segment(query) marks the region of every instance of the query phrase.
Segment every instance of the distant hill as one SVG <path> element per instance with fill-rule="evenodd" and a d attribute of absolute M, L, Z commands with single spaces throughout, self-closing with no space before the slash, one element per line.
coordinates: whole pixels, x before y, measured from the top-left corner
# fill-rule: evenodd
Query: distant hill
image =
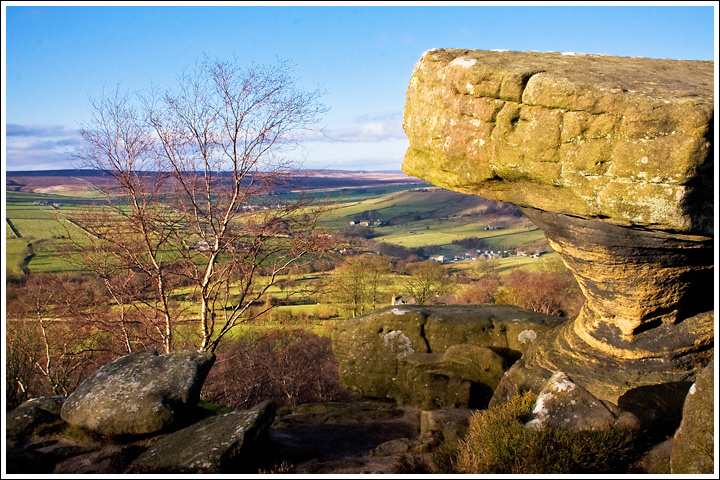
<path fill-rule="evenodd" d="M 408 176 L 401 172 L 382 172 L 327 170 L 298 170 L 287 172 L 284 190 L 325 190 L 370 187 L 377 187 L 395 185 L 429 185 L 418 178 Z M 25 171 L 6 171 L 6 190 L 11 191 L 41 193 L 50 193 L 62 191 L 91 190 L 93 185 L 106 186 L 112 181 L 112 177 L 104 172 L 97 170 L 67 169 L 63 170 Z"/>
<path fill-rule="evenodd" d="M 349 219 L 358 222 L 365 220 L 380 220 L 385 225 L 399 225 L 428 220 L 446 221 L 453 220 L 467 223 L 480 222 L 490 223 L 501 222 L 505 225 L 530 225 L 529 220 L 512 204 L 464 194 L 430 186 L 406 190 L 365 200 L 339 209 L 334 215 L 344 220 Z"/>

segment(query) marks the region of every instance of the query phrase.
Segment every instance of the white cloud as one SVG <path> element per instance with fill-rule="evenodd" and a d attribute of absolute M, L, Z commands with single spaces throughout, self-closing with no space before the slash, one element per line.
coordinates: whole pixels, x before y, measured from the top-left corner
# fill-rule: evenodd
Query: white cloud
<path fill-rule="evenodd" d="M 366 115 L 355 118 L 355 125 L 344 127 L 326 129 L 321 132 L 314 132 L 309 134 L 304 137 L 304 141 L 321 142 L 347 142 L 351 143 L 362 142 L 383 142 L 389 140 L 407 139 L 402 128 L 402 114 L 379 114 L 377 115 Z"/>
<path fill-rule="evenodd" d="M 306 155 L 303 163 L 306 168 L 317 168 L 355 170 L 376 170 L 399 171 L 401 166 L 404 155 L 409 145 L 407 139 L 387 139 L 387 141 L 363 142 L 305 142 L 304 147 Z"/>
<path fill-rule="evenodd" d="M 6 166 L 7 170 L 31 170 L 72 168 L 72 160 L 69 153 L 81 143 L 79 132 L 59 125 L 46 125 L 30 124 L 26 125 L 8 124 L 6 128 L 6 137 L 5 150 L 7 162 Z"/>

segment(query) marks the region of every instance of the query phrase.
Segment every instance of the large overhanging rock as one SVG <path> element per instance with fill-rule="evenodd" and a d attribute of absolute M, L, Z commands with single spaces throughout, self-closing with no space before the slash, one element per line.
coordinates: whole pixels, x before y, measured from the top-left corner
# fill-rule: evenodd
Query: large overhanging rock
<path fill-rule="evenodd" d="M 402 169 L 407 173 L 446 188 L 562 214 L 601 219 L 615 224 L 712 235 L 713 208 L 711 147 L 713 108 L 713 62 L 687 61 L 551 53 L 440 49 L 425 53 L 415 67 L 408 89 L 403 125 L 410 143 Z"/>
<path fill-rule="evenodd" d="M 548 335 L 511 368 L 496 392 L 496 397 L 529 388 L 537 391 L 554 371 L 564 371 L 593 394 L 639 414 L 671 397 L 654 387 L 667 384 L 667 392 L 686 389 L 696 372 L 711 358 L 713 345 L 713 153 L 713 62 L 661 60 L 574 54 L 464 50 L 430 50 L 417 63 L 407 91 L 404 125 L 410 144 L 402 170 L 441 187 L 517 204 L 544 232 L 578 280 L 587 300 L 579 317 Z M 658 411 L 666 414 L 677 406 L 660 407 Z"/>

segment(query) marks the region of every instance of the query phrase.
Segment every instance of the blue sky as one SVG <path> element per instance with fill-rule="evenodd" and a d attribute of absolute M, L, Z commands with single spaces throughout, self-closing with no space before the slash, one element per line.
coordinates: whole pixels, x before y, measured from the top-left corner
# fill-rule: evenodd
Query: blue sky
<path fill-rule="evenodd" d="M 112 6 L 50 6 L 28 2 L 3 2 L 3 162 L 7 170 L 53 169 L 73 167 L 66 152 L 78 146 L 77 127 L 88 120 L 89 97 L 95 98 L 119 84 L 123 90 L 143 90 L 153 85 L 172 86 L 175 75 L 205 56 L 223 59 L 237 58 L 240 63 L 274 63 L 278 58 L 293 61 L 300 86 L 310 90 L 320 87 L 326 92 L 321 101 L 331 110 L 322 118 L 327 139 L 304 143 L 305 167 L 354 170 L 399 170 L 407 143 L 401 125 L 406 88 L 415 63 L 425 51 L 434 48 L 498 49 L 573 52 L 695 60 L 714 60 L 716 38 L 714 1 L 680 5 L 562 4 L 544 6 L 471 2 L 450 6 L 410 6 L 406 4 L 350 4 L 250 6 L 242 3 L 219 3 L 215 6 L 116 3 Z"/>

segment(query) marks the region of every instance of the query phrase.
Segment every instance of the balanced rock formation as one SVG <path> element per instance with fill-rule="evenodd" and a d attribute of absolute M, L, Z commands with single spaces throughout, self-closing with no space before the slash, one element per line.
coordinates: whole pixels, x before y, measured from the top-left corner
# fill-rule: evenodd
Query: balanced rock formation
<path fill-rule="evenodd" d="M 158 356 L 156 350 L 125 355 L 104 366 L 85 380 L 70 394 L 62 405 L 61 418 L 69 423 L 105 435 L 138 435 L 159 432 L 175 424 L 197 405 L 203 383 L 215 360 L 215 355 L 210 352 L 180 351 Z"/>
<path fill-rule="evenodd" d="M 547 332 L 562 323 L 562 318 L 549 316 L 506 305 L 462 306 L 428 306 L 407 305 L 399 307 L 388 307 L 340 323 L 333 332 L 332 347 L 339 364 L 340 378 L 344 386 L 369 397 L 388 398 L 426 408 L 440 408 L 449 406 L 478 408 L 486 406 L 507 366 L 511 365 Z"/>
<path fill-rule="evenodd" d="M 587 300 L 578 317 L 550 333 L 509 370 L 495 394 L 499 401 L 520 390 L 540 391 L 553 372 L 562 371 L 597 397 L 640 415 L 654 410 L 655 417 L 679 416 L 683 395 L 700 368 L 712 357 L 714 331 L 713 296 L 713 125 L 714 63 L 574 54 L 440 49 L 426 52 L 415 67 L 407 92 L 403 126 L 410 143 L 403 165 L 404 172 L 444 188 L 516 204 L 538 225 L 577 279 Z"/>

